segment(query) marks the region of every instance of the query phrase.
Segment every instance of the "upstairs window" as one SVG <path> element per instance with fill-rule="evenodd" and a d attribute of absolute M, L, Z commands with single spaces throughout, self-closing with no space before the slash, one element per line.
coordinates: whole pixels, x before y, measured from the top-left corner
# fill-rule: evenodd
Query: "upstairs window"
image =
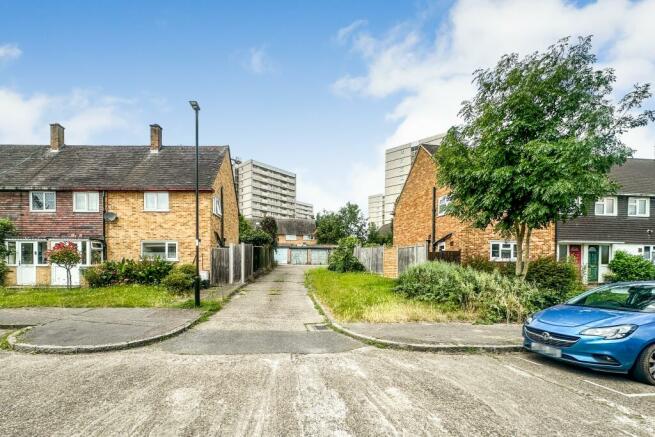
<path fill-rule="evenodd" d="M 39 212 L 56 212 L 56 193 L 48 191 L 34 191 L 30 193 L 30 211 Z"/>
<path fill-rule="evenodd" d="M 311 235 L 303 235 L 303 240 L 305 241 L 309 241 L 313 240 L 313 236 Z"/>
<path fill-rule="evenodd" d="M 212 211 L 214 215 L 221 216 L 222 214 L 222 208 L 221 201 L 220 197 L 213 197 L 212 207 Z"/>
<path fill-rule="evenodd" d="M 516 243 L 512 241 L 505 242 L 490 242 L 490 260 L 500 262 L 507 262 L 516 261 Z"/>
<path fill-rule="evenodd" d="M 75 192 L 73 202 L 73 212 L 99 212 L 99 192 Z"/>
<path fill-rule="evenodd" d="M 649 217 L 650 198 L 642 198 L 630 197 L 628 200 L 628 216 L 635 217 Z"/>
<path fill-rule="evenodd" d="M 169 211 L 169 192 L 145 192 L 144 195 L 144 211 L 166 212 Z"/>
<path fill-rule="evenodd" d="M 297 236 L 295 235 L 293 235 L 287 234 L 285 237 L 286 240 L 289 241 L 293 241 L 297 240 Z"/>
<path fill-rule="evenodd" d="M 438 216 L 442 216 L 446 214 L 447 212 L 447 207 L 450 203 L 451 201 L 450 196 L 440 196 L 438 200 Z"/>
<path fill-rule="evenodd" d="M 599 200 L 595 203 L 595 216 L 617 216 L 617 197 L 606 197 Z"/>

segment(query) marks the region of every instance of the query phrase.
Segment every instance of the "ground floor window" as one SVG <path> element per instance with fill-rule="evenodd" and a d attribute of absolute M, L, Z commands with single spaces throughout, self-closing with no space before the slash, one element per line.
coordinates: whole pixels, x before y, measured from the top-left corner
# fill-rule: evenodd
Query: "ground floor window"
<path fill-rule="evenodd" d="M 177 261 L 177 242 L 173 241 L 144 241 L 142 244 L 142 257 L 148 259 L 153 259 L 158 258 L 170 261 Z"/>
<path fill-rule="evenodd" d="M 640 254 L 646 259 L 655 262 L 655 246 L 650 245 L 646 245 L 639 249 Z"/>
<path fill-rule="evenodd" d="M 511 241 L 507 241 L 503 242 L 495 241 L 490 243 L 490 260 L 492 261 L 505 262 L 516 261 L 516 242 Z"/>

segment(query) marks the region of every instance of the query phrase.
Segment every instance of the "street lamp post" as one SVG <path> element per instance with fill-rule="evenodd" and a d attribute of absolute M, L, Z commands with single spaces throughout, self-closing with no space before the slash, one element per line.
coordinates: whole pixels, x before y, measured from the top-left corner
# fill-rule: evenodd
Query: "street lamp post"
<path fill-rule="evenodd" d="M 200 108 L 197 101 L 189 101 L 190 105 L 195 112 L 195 231 L 196 235 L 195 240 L 196 276 L 194 283 L 194 299 L 196 307 L 200 306 L 200 278 L 199 255 L 199 247 L 200 243 L 199 234 L 199 141 L 198 137 L 199 113 Z"/>

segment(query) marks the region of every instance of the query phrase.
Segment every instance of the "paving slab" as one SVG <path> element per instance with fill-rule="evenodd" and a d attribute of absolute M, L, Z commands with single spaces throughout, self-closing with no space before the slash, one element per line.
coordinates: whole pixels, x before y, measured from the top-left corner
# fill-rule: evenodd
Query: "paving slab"
<path fill-rule="evenodd" d="M 10 335 L 8 340 L 13 349 L 26 352 L 47 353 L 73 353 L 106 351 L 140 346 L 172 336 L 189 328 L 203 313 L 199 310 L 192 310 L 157 308 L 121 308 L 69 309 L 54 308 L 42 309 L 0 310 L 0 325 L 13 323 L 17 326 L 30 326 Z"/>
<path fill-rule="evenodd" d="M 214 315 L 206 322 L 176 338 L 162 343 L 159 347 L 172 353 L 204 355 L 262 354 L 271 353 L 316 354 L 347 351 L 362 347 L 362 343 L 332 331 L 325 324 L 325 319 L 315 308 L 303 283 L 306 266 L 279 266 L 270 273 L 261 277 L 239 290 L 222 310 Z"/>

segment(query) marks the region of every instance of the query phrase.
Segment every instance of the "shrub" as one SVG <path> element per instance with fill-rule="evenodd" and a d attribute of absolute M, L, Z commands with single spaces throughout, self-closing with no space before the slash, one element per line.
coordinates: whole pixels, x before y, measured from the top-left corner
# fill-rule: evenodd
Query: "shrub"
<path fill-rule="evenodd" d="M 395 290 L 410 298 L 419 300 L 451 305 L 464 310 L 477 311 L 484 322 L 517 322 L 523 320 L 534 308 L 534 296 L 539 293 L 533 285 L 514 277 L 502 275 L 499 271 L 485 272 L 471 268 L 443 262 L 429 262 L 408 268 L 400 277 Z"/>
<path fill-rule="evenodd" d="M 107 261 L 99 265 L 90 267 L 84 270 L 83 275 L 90 287 L 100 287 L 121 284 L 132 284 L 155 285 L 160 284 L 163 279 L 169 274 L 173 267 L 171 263 L 160 259 L 135 261 L 124 259 L 120 261 Z"/>
<path fill-rule="evenodd" d="M 469 258 L 466 262 L 462 263 L 463 266 L 469 267 L 477 271 L 492 272 L 498 268 L 497 263 L 490 261 L 488 258 L 480 256 L 474 256 Z"/>
<path fill-rule="evenodd" d="M 580 281 L 577 267 L 572 262 L 559 262 L 551 257 L 542 257 L 530 263 L 528 272 L 526 277 L 526 281 L 530 282 L 536 286 L 539 290 L 539 295 L 535 297 L 536 300 L 535 305 L 542 307 L 546 307 L 561 303 L 583 288 Z"/>
<path fill-rule="evenodd" d="M 328 269 L 332 271 L 343 272 L 364 271 L 364 267 L 354 255 L 354 248 L 360 243 L 358 237 L 350 236 L 340 239 L 338 246 L 330 255 L 328 261 Z"/>
<path fill-rule="evenodd" d="M 611 273 L 606 279 L 611 282 L 645 280 L 650 280 L 655 279 L 655 265 L 651 262 L 638 255 L 632 255 L 622 251 L 615 252 L 614 258 L 610 261 L 609 266 Z"/>
<path fill-rule="evenodd" d="M 181 272 L 190 276 L 195 277 L 196 275 L 196 268 L 195 264 L 180 264 L 175 266 L 173 270 L 176 271 Z"/>
<path fill-rule="evenodd" d="M 6 277 L 7 273 L 9 269 L 6 264 L 4 260 L 0 258 L 0 287 L 4 284 Z"/>
<path fill-rule="evenodd" d="M 162 284 L 164 286 L 170 291 L 177 293 L 183 293 L 187 292 L 193 288 L 194 284 L 194 278 L 195 274 L 191 275 L 183 271 L 177 269 L 172 271 L 163 279 Z"/>

